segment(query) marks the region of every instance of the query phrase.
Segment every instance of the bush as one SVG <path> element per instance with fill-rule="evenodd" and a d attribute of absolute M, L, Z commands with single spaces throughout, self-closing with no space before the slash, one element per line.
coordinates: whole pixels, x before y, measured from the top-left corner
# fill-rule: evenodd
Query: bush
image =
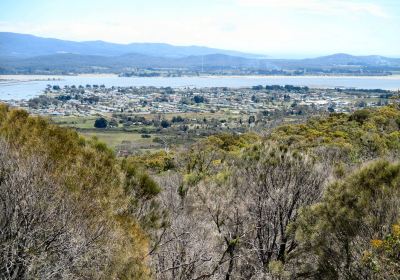
<path fill-rule="evenodd" d="M 129 180 L 120 162 L 106 145 L 94 139 L 87 140 L 79 136 L 76 131 L 59 127 L 50 123 L 41 117 L 31 117 L 26 111 L 11 109 L 7 106 L 0 104 L 0 139 L 7 139 L 7 145 L 0 145 L 0 231 L 0 278 L 37 279 L 115 279 L 150 279 L 150 273 L 146 259 L 148 252 L 150 229 L 148 220 L 155 221 L 158 213 L 156 205 L 149 208 L 148 204 L 155 205 L 153 199 L 157 194 L 158 188 L 145 172 L 132 174 L 133 180 L 145 186 L 142 192 L 125 192 L 125 182 Z M 19 209 L 14 215 L 11 209 Z"/>
<path fill-rule="evenodd" d="M 371 114 L 369 110 L 365 109 L 356 111 L 351 115 L 349 119 L 352 120 L 359 122 L 361 124 L 362 124 L 368 119 Z"/>
<path fill-rule="evenodd" d="M 296 236 L 304 255 L 298 258 L 306 265 L 297 268 L 299 273 L 309 273 L 316 276 L 316 279 L 393 279 L 378 276 L 372 267 L 366 267 L 362 261 L 364 255 L 370 248 L 371 239 L 376 241 L 373 245 L 378 248 L 382 238 L 390 233 L 390 227 L 397 222 L 400 217 L 400 210 L 398 206 L 400 202 L 400 163 L 393 164 L 386 161 L 376 161 L 357 171 L 346 178 L 336 182 L 327 187 L 321 202 L 304 209 L 296 223 Z M 387 273 L 384 269 L 381 273 Z"/>
<path fill-rule="evenodd" d="M 105 118 L 101 117 L 101 118 L 96 119 L 94 125 L 95 128 L 106 128 L 108 126 L 108 122 Z"/>
<path fill-rule="evenodd" d="M 165 120 L 162 120 L 160 124 L 162 126 L 160 127 L 167 128 L 171 125 L 170 124 L 169 121 L 168 121 L 164 119 Z"/>

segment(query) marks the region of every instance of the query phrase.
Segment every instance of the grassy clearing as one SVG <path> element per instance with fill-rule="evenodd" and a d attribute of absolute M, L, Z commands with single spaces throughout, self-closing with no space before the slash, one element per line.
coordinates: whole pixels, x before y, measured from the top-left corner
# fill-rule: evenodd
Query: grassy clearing
<path fill-rule="evenodd" d="M 236 114 L 232 114 L 229 112 L 224 112 L 220 111 L 215 113 L 204 112 L 200 112 L 180 113 L 174 113 L 154 114 L 136 114 L 136 115 L 145 117 L 146 119 L 151 120 L 158 118 L 161 114 L 161 117 L 171 121 L 174 116 L 181 116 L 182 118 L 189 119 L 202 119 L 204 118 L 209 119 L 213 118 L 218 119 L 225 118 L 231 116 L 239 116 Z"/>
<path fill-rule="evenodd" d="M 94 128 L 94 123 L 97 117 L 93 116 L 84 117 L 70 116 L 59 116 L 55 117 L 51 117 L 50 120 L 60 126 L 65 127 L 71 127 L 75 128 L 84 129 Z"/>
<path fill-rule="evenodd" d="M 61 126 L 76 129 L 78 133 L 88 138 L 96 137 L 103 142 L 116 151 L 120 151 L 134 153 L 141 151 L 154 151 L 166 148 L 179 148 L 190 144 L 206 136 L 201 133 L 207 132 L 205 128 L 197 122 L 205 118 L 208 122 L 213 118 L 219 120 L 223 119 L 229 121 L 237 120 L 241 118 L 247 119 L 245 115 L 233 114 L 229 112 L 219 112 L 217 113 L 174 113 L 161 115 L 161 119 L 166 119 L 171 121 L 174 116 L 180 116 L 185 119 L 189 120 L 188 126 L 192 129 L 191 133 L 186 133 L 176 128 L 166 130 L 154 127 L 153 125 L 137 125 L 128 127 L 124 127 L 120 124 L 118 128 L 98 129 L 94 128 L 94 123 L 97 117 L 95 116 L 82 117 L 70 116 L 59 116 L 50 118 L 50 121 Z M 148 120 L 155 118 L 160 118 L 160 115 L 154 114 L 150 115 L 142 115 Z M 146 134 L 147 138 L 141 137 Z M 158 137 L 157 141 L 153 140 Z"/>
<path fill-rule="evenodd" d="M 114 150 L 118 146 L 125 143 L 133 146 L 142 147 L 154 147 L 152 140 L 155 136 L 153 134 L 151 138 L 141 138 L 142 133 L 138 132 L 132 132 L 120 130 L 108 130 L 98 129 L 94 128 L 94 123 L 97 117 L 93 116 L 84 117 L 68 116 L 58 116 L 56 117 L 51 117 L 50 120 L 52 122 L 63 127 L 68 127 L 77 129 L 80 134 L 84 136 L 89 138 L 93 137 L 97 137 L 101 141 L 105 143 Z"/>
<path fill-rule="evenodd" d="M 100 130 L 98 131 L 89 131 L 91 132 L 83 131 L 79 131 L 83 136 L 88 137 L 97 137 L 101 141 L 105 143 L 112 148 L 114 148 L 119 145 L 123 143 L 130 143 L 134 144 L 138 146 L 148 146 L 153 144 L 152 140 L 155 136 L 153 134 L 151 138 L 142 138 L 140 134 L 121 131 L 110 131 Z"/>

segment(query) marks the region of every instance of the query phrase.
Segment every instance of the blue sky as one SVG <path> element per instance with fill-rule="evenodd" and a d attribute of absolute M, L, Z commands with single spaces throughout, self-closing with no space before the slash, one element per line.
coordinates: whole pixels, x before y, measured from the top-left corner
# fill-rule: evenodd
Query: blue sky
<path fill-rule="evenodd" d="M 44 0 L 0 0 L 0 31 L 27 33 L 42 36 L 73 40 L 102 40 L 121 43 L 138 42 L 161 42 L 179 45 L 199 45 L 267 54 L 273 57 L 303 57 L 343 52 L 359 55 L 377 54 L 400 57 L 400 0 L 198 0 Z"/>

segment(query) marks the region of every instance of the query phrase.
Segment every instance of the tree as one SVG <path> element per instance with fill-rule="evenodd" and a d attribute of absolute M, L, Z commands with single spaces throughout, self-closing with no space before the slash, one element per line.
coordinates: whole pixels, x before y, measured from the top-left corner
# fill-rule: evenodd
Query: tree
<path fill-rule="evenodd" d="M 195 97 L 194 95 L 193 101 L 196 103 L 203 103 L 205 102 L 205 98 L 202 96 L 196 95 Z"/>
<path fill-rule="evenodd" d="M 106 128 L 108 126 L 108 122 L 105 118 L 101 117 L 101 118 L 96 119 L 94 125 L 94 127 L 99 128 Z"/>
<path fill-rule="evenodd" d="M 145 192 L 125 190 L 125 182 L 132 179 L 122 168 L 121 163 L 106 145 L 94 139 L 86 140 L 75 131 L 57 126 L 40 117 L 31 117 L 25 110 L 12 109 L 0 103 L 0 139 L 7 139 L 6 145 L 0 145 L 0 279 L 114 279 L 150 279 L 150 271 L 146 259 L 153 224 L 158 221 L 154 211 L 157 197 L 157 188 L 143 171 L 133 180 L 146 188 Z"/>
<path fill-rule="evenodd" d="M 171 226 L 160 240 L 162 249 L 154 251 L 159 278 L 166 279 L 249 279 L 256 277 L 269 277 L 274 269 L 271 264 L 283 266 L 289 254 L 296 248 L 297 244 L 292 233 L 288 231 L 288 225 L 296 219 L 299 209 L 316 201 L 320 196 L 325 176 L 319 176 L 322 172 L 312 160 L 306 156 L 270 145 L 264 144 L 249 147 L 242 152 L 239 147 L 246 147 L 246 140 L 230 135 L 224 134 L 210 137 L 194 145 L 191 151 L 184 151 L 185 158 L 178 160 L 186 163 L 182 166 L 187 174 L 182 177 L 174 173 L 175 182 L 170 182 L 172 174 L 162 176 L 162 185 L 170 186 L 165 198 L 174 216 L 170 219 Z M 256 141 L 248 139 L 252 143 Z"/>
<path fill-rule="evenodd" d="M 113 252 L 112 246 L 108 247 L 106 239 L 111 238 L 106 225 L 98 224 L 92 224 L 81 215 L 86 212 L 63 188 L 53 177 L 46 166 L 47 162 L 45 158 L 37 157 L 22 157 L 17 153 L 12 152 L 10 146 L 0 140 L 0 264 L 0 279 L 52 279 L 57 278 L 68 279 L 84 277 L 97 278 L 105 271 L 108 264 L 107 260 Z"/>
<path fill-rule="evenodd" d="M 170 126 L 170 122 L 167 120 L 163 119 L 160 124 L 162 128 L 168 128 Z"/>
<path fill-rule="evenodd" d="M 262 90 L 264 87 L 262 85 L 258 85 L 256 86 L 252 86 L 252 90 L 257 90 L 255 91 Z"/>
<path fill-rule="evenodd" d="M 255 121 L 255 116 L 251 115 L 252 116 L 249 116 L 248 122 L 249 124 L 254 123 L 255 123 L 256 119 Z"/>
<path fill-rule="evenodd" d="M 396 279 L 400 262 L 398 256 L 400 194 L 400 164 L 374 164 L 347 177 L 345 176 L 362 161 L 384 155 L 395 157 L 400 150 L 399 141 L 400 114 L 398 108 L 392 106 L 354 114 L 331 114 L 325 118 L 312 118 L 303 124 L 282 126 L 262 139 L 242 135 L 220 134 L 203 139 L 174 156 L 176 164 L 173 170 L 157 174 L 157 180 L 163 189 L 160 201 L 170 213 L 168 221 L 170 227 L 160 229 L 150 253 L 156 279 L 372 279 Z M 337 176 L 341 181 L 333 181 Z"/>
<path fill-rule="evenodd" d="M 381 160 L 372 163 L 350 175 L 342 181 L 335 182 L 328 187 L 321 202 L 304 209 L 295 224 L 296 230 L 296 238 L 300 243 L 296 256 L 293 260 L 293 267 L 295 267 L 295 274 L 304 278 L 323 279 L 379 279 L 379 273 L 363 259 L 368 256 L 371 240 L 377 240 L 376 245 L 390 233 L 392 225 L 396 223 L 400 217 L 400 164 Z M 381 275 L 385 275 L 383 270 Z M 386 253 L 382 252 L 382 256 Z"/>
<path fill-rule="evenodd" d="M 184 122 L 184 118 L 182 118 L 182 117 L 178 115 L 179 116 L 173 116 L 172 121 L 174 123 L 180 122 Z"/>
<path fill-rule="evenodd" d="M 183 152 L 176 161 L 179 172 L 165 172 L 159 176 L 160 184 L 165 189 L 161 194 L 163 203 L 170 213 L 170 227 L 160 233 L 159 246 L 152 254 L 157 278 L 162 279 L 209 279 L 234 278 L 236 264 L 240 247 L 240 241 L 244 231 L 242 226 L 243 220 L 239 197 L 241 193 L 237 191 L 227 182 L 215 180 L 215 176 L 224 178 L 224 162 L 228 159 L 230 153 L 237 153 L 242 148 L 258 139 L 253 135 L 236 135 L 222 134 L 209 137 L 193 145 L 190 149 Z"/>
<path fill-rule="evenodd" d="M 250 149 L 245 153 L 245 157 L 238 167 L 234 177 L 237 178 L 237 187 L 241 190 L 246 212 L 246 228 L 254 230 L 248 235 L 248 241 L 244 250 L 250 252 L 247 256 L 248 263 L 251 263 L 253 274 L 261 274 L 270 273 L 269 268 L 272 262 L 285 263 L 288 255 L 296 248 L 297 244 L 293 235 L 288 232 L 288 226 L 296 220 L 300 208 L 309 205 L 318 200 L 321 194 L 324 181 L 324 171 L 306 155 L 269 144 L 261 144 Z"/>
<path fill-rule="evenodd" d="M 150 252 L 152 262 L 155 273 L 156 279 L 178 279 L 182 280 L 189 279 L 195 279 L 200 276 L 202 272 L 207 271 L 212 262 L 211 261 L 215 251 L 209 238 L 210 234 L 208 222 L 199 216 L 194 216 L 195 213 L 189 213 L 189 208 L 184 206 L 182 199 L 176 188 L 182 184 L 182 177 L 177 172 L 168 172 L 163 174 L 158 178 L 164 189 L 161 195 L 161 202 L 165 209 L 168 209 L 168 221 L 169 227 L 160 230 L 159 236 Z"/>
<path fill-rule="evenodd" d="M 349 120 L 353 120 L 359 122 L 361 124 L 362 124 L 370 117 L 371 113 L 369 110 L 365 109 L 361 110 L 359 110 L 354 112 L 350 117 Z"/>

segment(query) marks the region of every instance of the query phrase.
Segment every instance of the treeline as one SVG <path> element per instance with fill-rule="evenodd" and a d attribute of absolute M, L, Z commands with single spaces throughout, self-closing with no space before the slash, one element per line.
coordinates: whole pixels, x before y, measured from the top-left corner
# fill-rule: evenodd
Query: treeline
<path fill-rule="evenodd" d="M 290 91 L 297 92 L 303 92 L 307 93 L 309 91 L 309 87 L 305 86 L 304 87 L 300 86 L 286 85 L 283 86 L 279 85 L 266 85 L 265 87 L 261 85 L 257 85 L 252 87 L 252 90 L 264 90 L 262 89 L 268 90 L 283 91 L 292 92 Z"/>

